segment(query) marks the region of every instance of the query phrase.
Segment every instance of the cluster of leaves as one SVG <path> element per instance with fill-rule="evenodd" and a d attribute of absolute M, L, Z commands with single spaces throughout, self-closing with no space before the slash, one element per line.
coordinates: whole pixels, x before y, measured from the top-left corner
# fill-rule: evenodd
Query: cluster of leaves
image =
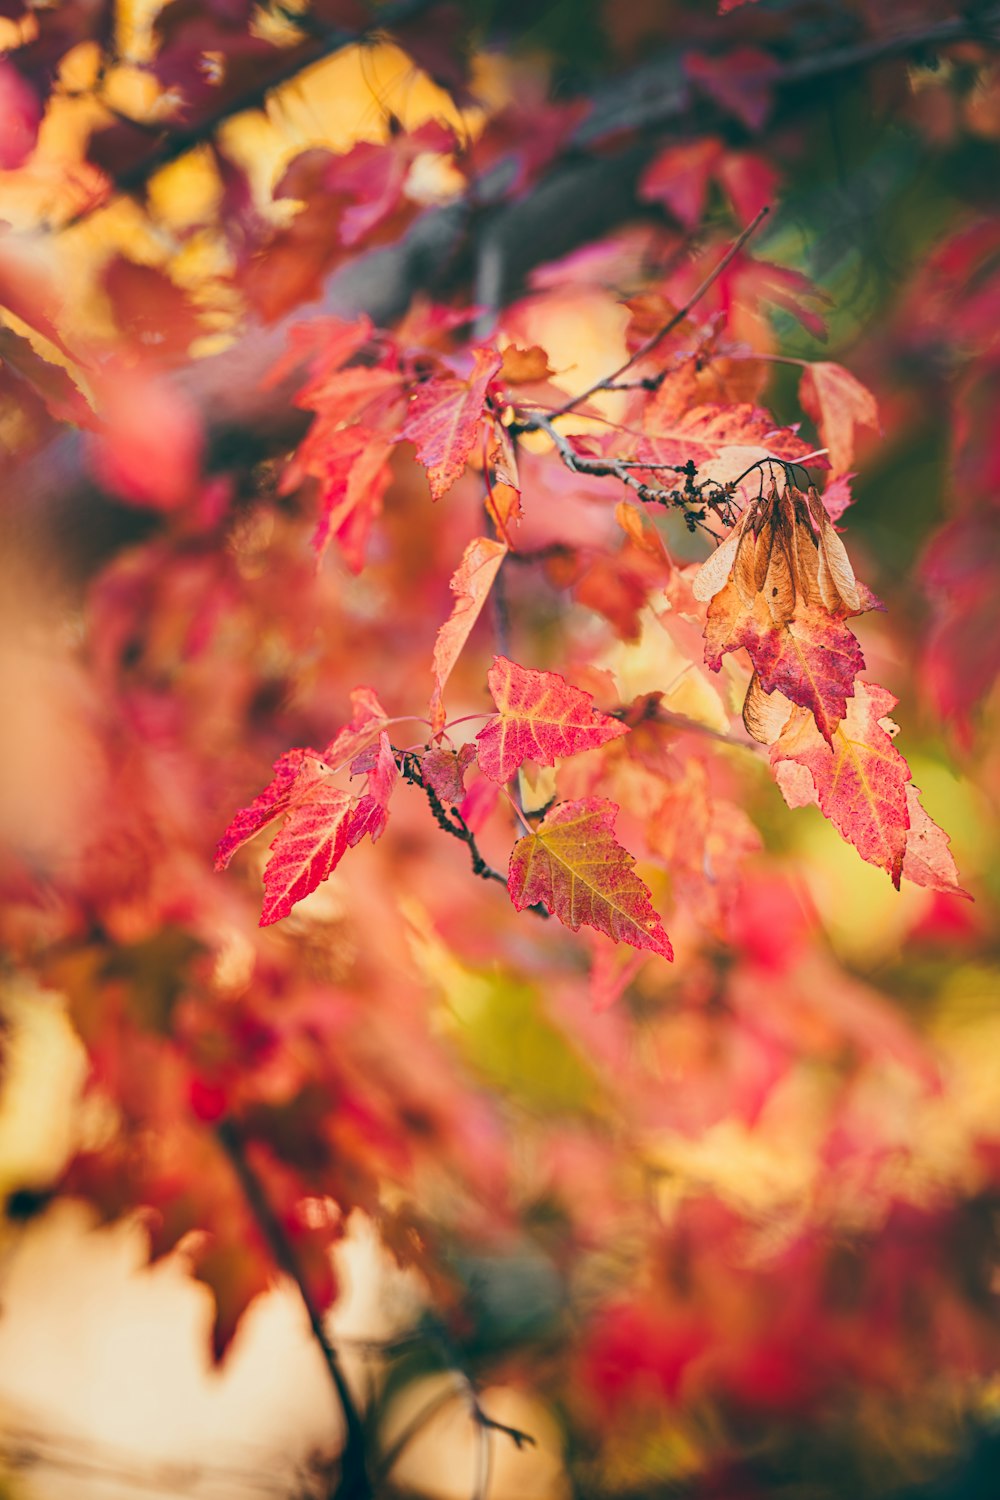
<path fill-rule="evenodd" d="M 471 1368 L 515 1336 L 488 1338 L 468 1267 L 486 1252 L 503 1307 L 502 1246 L 556 1277 L 520 1344 L 543 1356 L 534 1384 L 564 1413 L 572 1459 L 595 1493 L 677 1481 L 680 1438 L 707 1493 L 754 1492 L 752 1421 L 828 1421 L 831 1409 L 977 1376 L 996 1356 L 992 1276 L 997 1139 L 975 1119 L 929 1189 L 920 1153 L 951 1087 L 938 1056 L 895 1005 L 838 964 L 791 864 L 766 851 L 768 770 L 791 808 L 813 804 L 863 860 L 923 891 L 925 934 L 976 932 L 944 832 L 928 817 L 895 740 L 894 695 L 866 677 L 866 655 L 891 672 L 884 634 L 848 623 L 882 606 L 857 576 L 841 536 L 857 449 L 879 430 L 876 396 L 839 360 L 778 354 L 767 309 L 819 339 L 830 299 L 800 271 L 755 253 L 755 234 L 789 170 L 767 122 L 794 122 L 818 39 L 790 7 L 723 5 L 724 20 L 603 6 L 607 55 L 618 68 L 680 35 L 665 113 L 631 120 L 568 85 L 582 64 L 564 37 L 562 98 L 515 61 L 508 104 L 476 106 L 470 47 L 506 42 L 503 21 L 430 4 L 318 4 L 299 10 L 174 1 L 159 12 L 144 59 L 127 58 L 108 6 L 0 7 L 20 37 L 0 70 L 3 168 L 30 176 L 44 145 L 37 124 L 71 99 L 69 53 L 89 48 L 88 122 L 63 217 L 97 221 L 127 192 L 155 212 L 155 172 L 197 146 L 217 191 L 202 221 L 155 225 L 173 255 L 202 235 L 220 259 L 197 291 L 175 279 L 172 262 L 109 252 L 95 276 L 100 317 L 62 305 L 59 240 L 7 230 L 0 241 L 0 364 L 10 471 L 82 468 L 122 533 L 88 582 L 75 643 L 45 620 L 29 650 L 37 695 L 53 705 L 35 790 L 10 815 L 1 935 L 13 962 L 63 994 L 88 1053 L 95 1110 L 54 1190 L 85 1197 L 105 1220 L 141 1210 L 153 1258 L 181 1248 L 215 1299 L 213 1353 L 222 1360 L 246 1308 L 280 1270 L 296 1279 L 316 1329 L 338 1292 L 329 1253 L 355 1209 L 368 1214 L 397 1258 L 423 1272 L 434 1314 Z M 982 434 L 995 381 L 996 224 L 959 231 L 926 270 L 909 336 L 977 360 L 956 389 L 963 505 L 924 566 L 944 600 L 929 653 L 937 702 L 966 727 L 992 668 L 952 671 L 997 608 L 983 537 L 995 502 L 995 449 Z M 321 57 L 371 48 L 381 27 L 451 96 L 451 121 L 391 119 L 345 152 L 309 145 L 283 164 L 266 204 L 218 126 Z M 625 222 L 580 231 L 509 296 L 490 266 L 510 211 L 515 227 L 597 140 L 610 173 L 632 176 Z M 725 1187 L 693 1157 L 715 1131 L 781 1154 L 801 1127 L 809 1151 L 776 1185 Z M 982 27 L 914 6 L 919 43 L 987 73 Z M 343 277 L 388 262 L 402 278 L 397 317 L 344 308 Z M 827 41 L 906 71 L 900 37 L 861 9 L 847 38 L 831 13 Z M 343 1492 L 371 1493 L 375 1469 L 332 1351 L 327 1352 L 349 1422 Z M 145 117 L 124 118 L 114 92 L 129 67 L 151 84 Z M 412 241 L 439 217 L 448 231 L 422 284 Z M 231 320 L 282 321 L 283 353 Z M 214 423 L 204 391 L 230 384 L 226 423 Z M 425 205 L 424 173 L 460 213 Z M 214 357 L 201 341 L 223 329 L 235 346 Z M 683 1425 L 708 1402 L 711 1432 Z M 304 311 L 322 293 L 341 311 Z"/>

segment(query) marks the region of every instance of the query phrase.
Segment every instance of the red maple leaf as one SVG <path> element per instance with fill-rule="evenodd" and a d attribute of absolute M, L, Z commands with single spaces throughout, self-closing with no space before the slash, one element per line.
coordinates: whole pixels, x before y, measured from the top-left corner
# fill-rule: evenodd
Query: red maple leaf
<path fill-rule="evenodd" d="M 414 391 L 400 436 L 414 442 L 419 460 L 427 470 L 433 500 L 440 499 L 460 476 L 475 443 L 489 382 L 501 367 L 501 357 L 490 345 L 472 347 L 473 368 L 465 379 L 446 369 L 434 374 Z"/>
<path fill-rule="evenodd" d="M 311 776 L 289 810 L 286 823 L 271 845 L 271 856 L 263 871 L 265 897 L 260 920 L 260 926 L 267 926 L 288 915 L 296 904 L 314 891 L 333 871 L 348 847 L 351 828 L 352 800 L 349 793 L 334 784 L 328 766 L 313 762 Z"/>
<path fill-rule="evenodd" d="M 560 674 L 525 668 L 500 655 L 496 657 L 488 675 L 489 687 L 499 712 L 477 735 L 479 764 L 485 774 L 499 783 L 506 782 L 526 759 L 551 767 L 557 759 L 597 747 L 629 732 L 625 723 L 593 709 L 593 695 L 571 686 Z"/>
<path fill-rule="evenodd" d="M 366 751 L 352 763 L 352 772 L 356 774 L 362 771 L 367 772 L 367 790 L 350 813 L 347 837 L 348 847 L 354 847 L 367 833 L 374 844 L 381 835 L 387 822 L 389 800 L 399 780 L 398 769 L 386 731 L 381 731 L 377 745 Z"/>
<path fill-rule="evenodd" d="M 795 707 L 771 750 L 771 762 L 776 768 L 789 761 L 809 772 L 821 811 L 866 860 L 887 870 L 898 889 L 903 870 L 910 819 L 907 789 L 911 773 L 902 755 L 896 750 L 885 721 L 896 700 L 884 688 L 858 680 L 844 717 L 828 743 L 819 733 L 811 714 Z M 799 799 L 802 795 L 801 777 L 796 783 Z"/>

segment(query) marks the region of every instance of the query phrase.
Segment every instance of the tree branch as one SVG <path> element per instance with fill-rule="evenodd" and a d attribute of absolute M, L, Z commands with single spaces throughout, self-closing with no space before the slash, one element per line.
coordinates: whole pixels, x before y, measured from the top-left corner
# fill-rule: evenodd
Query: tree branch
<path fill-rule="evenodd" d="M 293 81 L 309 68 L 351 45 L 362 44 L 378 32 L 391 29 L 416 18 L 437 0 L 395 0 L 394 4 L 386 4 L 378 15 L 373 15 L 370 27 L 358 33 L 332 27 L 312 31 L 301 46 L 292 49 L 279 67 L 186 129 L 166 133 L 157 146 L 132 167 L 124 170 L 112 179 L 110 196 L 128 195 L 141 190 L 159 170 L 210 140 L 226 122 L 245 112 L 262 108 L 269 94 L 279 87 Z M 71 227 L 106 205 L 107 198 L 84 206 L 60 227 Z M 129 124 L 138 129 L 149 129 L 141 121 L 129 120 Z"/>
<path fill-rule="evenodd" d="M 374 1493 L 367 1469 L 366 1441 L 363 1425 L 334 1348 L 327 1335 L 322 1318 L 306 1283 L 294 1249 L 272 1208 L 263 1186 L 248 1159 L 243 1138 L 234 1120 L 224 1119 L 216 1126 L 216 1135 L 240 1184 L 249 1208 L 279 1270 L 295 1284 L 307 1314 L 313 1336 L 321 1352 L 343 1415 L 346 1433 L 336 1500 L 369 1500 Z"/>

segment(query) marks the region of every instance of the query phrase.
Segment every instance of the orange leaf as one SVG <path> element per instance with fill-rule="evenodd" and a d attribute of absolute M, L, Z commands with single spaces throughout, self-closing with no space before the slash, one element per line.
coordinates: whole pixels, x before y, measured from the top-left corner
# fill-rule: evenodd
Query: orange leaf
<path fill-rule="evenodd" d="M 550 366 L 546 352 L 539 345 L 531 345 L 525 348 L 512 344 L 504 349 L 500 374 L 502 379 L 508 383 L 529 383 L 547 379 L 555 373 Z"/>
<path fill-rule="evenodd" d="M 618 807 L 604 798 L 587 798 L 555 807 L 534 832 L 519 840 L 511 854 L 508 883 L 510 897 L 517 911 L 538 902 L 575 932 L 584 924 L 604 933 L 616 942 L 626 942 L 639 949 L 649 949 L 670 960 L 674 953 L 644 883 L 633 873 L 634 859 L 613 837 Z"/>
<path fill-rule="evenodd" d="M 821 361 L 807 366 L 800 381 L 799 396 L 802 407 L 817 424 L 834 473 L 841 474 L 849 470 L 854 454 L 854 429 L 857 424 L 880 431 L 877 403 L 871 392 L 843 367 L 836 363 Z"/>
<path fill-rule="evenodd" d="M 488 676 L 489 687 L 499 712 L 477 736 L 480 768 L 496 782 L 505 783 L 527 758 L 546 766 L 553 766 L 558 758 L 594 748 L 629 732 L 624 723 L 593 709 L 593 695 L 571 686 L 560 674 L 524 668 L 502 656 L 496 656 Z"/>
<path fill-rule="evenodd" d="M 435 644 L 432 669 L 435 681 L 431 704 L 431 715 L 434 733 L 438 734 L 446 721 L 442 699 L 443 689 L 479 615 L 508 549 L 504 542 L 478 537 L 469 542 L 449 585 L 456 598 L 451 614 L 439 630 Z"/>
<path fill-rule="evenodd" d="M 401 435 L 415 443 L 419 460 L 427 470 L 433 500 L 439 500 L 460 476 L 474 445 L 489 382 L 500 368 L 501 358 L 491 346 L 473 347 L 474 367 L 468 378 L 464 380 L 450 373 L 434 375 L 414 391 Z"/>

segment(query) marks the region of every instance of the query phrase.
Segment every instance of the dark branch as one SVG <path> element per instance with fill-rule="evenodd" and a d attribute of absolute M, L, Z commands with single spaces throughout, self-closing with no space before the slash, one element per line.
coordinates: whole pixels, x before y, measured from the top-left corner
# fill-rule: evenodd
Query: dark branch
<path fill-rule="evenodd" d="M 321 1315 L 310 1293 L 293 1247 L 272 1208 L 265 1191 L 247 1156 L 244 1140 L 235 1122 L 226 1118 L 216 1128 L 216 1135 L 231 1164 L 247 1203 L 278 1269 L 295 1284 L 307 1314 L 313 1336 L 322 1354 L 343 1415 L 346 1431 L 336 1500 L 370 1500 L 373 1491 L 367 1468 L 366 1445 L 364 1428 L 335 1351 L 327 1335 Z"/>

